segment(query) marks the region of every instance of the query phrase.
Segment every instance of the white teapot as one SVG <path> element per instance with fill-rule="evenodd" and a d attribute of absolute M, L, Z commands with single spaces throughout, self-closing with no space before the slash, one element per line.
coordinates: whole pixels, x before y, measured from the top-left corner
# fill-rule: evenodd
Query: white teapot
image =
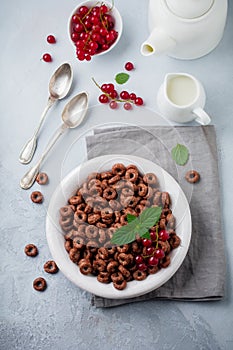
<path fill-rule="evenodd" d="M 143 56 L 156 55 L 166 53 L 170 56 L 181 59 L 194 59 L 206 55 L 216 47 L 222 38 L 226 20 L 227 12 L 227 0 L 149 0 L 149 29 L 151 33 L 146 41 L 141 45 L 141 52 Z"/>

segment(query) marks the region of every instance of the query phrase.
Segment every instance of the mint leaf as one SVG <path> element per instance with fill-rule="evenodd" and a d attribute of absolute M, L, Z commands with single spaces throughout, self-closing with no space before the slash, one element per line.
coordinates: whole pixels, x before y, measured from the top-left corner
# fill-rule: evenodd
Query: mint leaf
<path fill-rule="evenodd" d="M 158 222 L 162 211 L 162 207 L 152 207 L 150 208 L 146 208 L 137 218 L 133 215 L 129 214 L 127 216 L 128 224 L 123 226 L 116 230 L 111 239 L 111 243 L 121 245 L 133 242 L 138 234 L 141 237 L 148 237 L 148 230 Z"/>
<path fill-rule="evenodd" d="M 123 84 L 127 82 L 130 76 L 128 75 L 130 74 L 124 73 L 118 73 L 115 77 L 115 81 L 119 84 Z"/>
<path fill-rule="evenodd" d="M 150 228 L 156 224 L 160 217 L 162 210 L 162 208 L 160 207 L 150 207 L 152 208 L 147 208 L 147 209 L 143 211 L 139 217 L 141 227 L 149 229 Z"/>
<path fill-rule="evenodd" d="M 126 225 L 119 228 L 119 229 L 115 231 L 111 240 L 111 243 L 119 245 L 121 245 L 133 242 L 135 239 L 135 234 L 134 230 L 130 230 L 128 229 L 128 225 Z"/>
<path fill-rule="evenodd" d="M 178 144 L 172 149 L 171 153 L 173 160 L 179 165 L 185 165 L 187 163 L 189 156 L 189 152 L 187 148 L 184 145 Z"/>
<path fill-rule="evenodd" d="M 136 216 L 131 214 L 127 214 L 127 219 L 128 223 L 129 223 L 136 219 L 138 217 Z"/>
<path fill-rule="evenodd" d="M 140 237 L 150 239 L 151 237 L 150 238 L 150 233 L 148 231 Z"/>

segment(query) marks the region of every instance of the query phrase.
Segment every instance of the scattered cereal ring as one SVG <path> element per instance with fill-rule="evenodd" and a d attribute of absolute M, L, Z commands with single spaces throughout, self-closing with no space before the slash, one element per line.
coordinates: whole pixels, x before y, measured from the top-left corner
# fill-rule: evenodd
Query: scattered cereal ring
<path fill-rule="evenodd" d="M 36 178 L 37 183 L 41 185 L 45 185 L 48 181 L 48 176 L 47 174 L 42 172 L 43 173 L 39 173 Z"/>
<path fill-rule="evenodd" d="M 44 291 L 46 289 L 47 285 L 47 284 L 45 279 L 41 277 L 37 278 L 33 281 L 33 288 L 38 291 Z"/>
<path fill-rule="evenodd" d="M 37 247 L 33 244 L 29 244 L 25 246 L 24 251 L 27 256 L 34 257 L 38 255 L 38 251 Z"/>
<path fill-rule="evenodd" d="M 41 192 L 39 191 L 35 191 L 31 193 L 31 200 L 35 203 L 39 204 L 43 202 L 43 196 Z"/>
<path fill-rule="evenodd" d="M 196 171 L 195 170 L 191 170 L 187 172 L 185 176 L 185 179 L 190 183 L 194 183 L 198 182 L 200 178 L 200 174 Z"/>
<path fill-rule="evenodd" d="M 55 261 L 50 260 L 52 261 L 48 261 L 44 264 L 44 268 L 45 272 L 52 274 L 53 274 L 57 273 L 59 269 L 58 268 L 55 262 Z"/>

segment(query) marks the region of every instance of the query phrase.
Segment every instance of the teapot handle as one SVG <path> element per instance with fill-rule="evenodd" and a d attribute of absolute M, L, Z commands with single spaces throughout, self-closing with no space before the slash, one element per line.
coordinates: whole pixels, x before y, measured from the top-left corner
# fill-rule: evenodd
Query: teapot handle
<path fill-rule="evenodd" d="M 210 123 L 211 122 L 211 118 L 209 116 L 202 108 L 198 107 L 199 108 L 196 108 L 191 112 L 196 115 L 195 121 L 201 124 L 202 125 L 206 125 Z"/>

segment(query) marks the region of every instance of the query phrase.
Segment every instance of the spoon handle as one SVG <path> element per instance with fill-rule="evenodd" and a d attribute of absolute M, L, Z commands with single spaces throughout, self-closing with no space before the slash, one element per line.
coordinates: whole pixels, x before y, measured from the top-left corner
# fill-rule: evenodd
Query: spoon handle
<path fill-rule="evenodd" d="M 46 156 L 62 134 L 66 131 L 68 127 L 63 123 L 57 130 L 54 135 L 49 142 L 46 147 L 40 158 L 34 166 L 21 178 L 20 185 L 22 189 L 29 189 L 33 184 L 39 172 L 41 164 Z"/>
<path fill-rule="evenodd" d="M 26 164 L 30 162 L 35 152 L 35 151 L 37 144 L 37 136 L 45 118 L 48 111 L 55 101 L 55 99 L 52 99 L 49 97 L 47 104 L 42 114 L 38 125 L 32 137 L 27 141 L 22 150 L 19 157 L 19 161 L 23 164 Z"/>

